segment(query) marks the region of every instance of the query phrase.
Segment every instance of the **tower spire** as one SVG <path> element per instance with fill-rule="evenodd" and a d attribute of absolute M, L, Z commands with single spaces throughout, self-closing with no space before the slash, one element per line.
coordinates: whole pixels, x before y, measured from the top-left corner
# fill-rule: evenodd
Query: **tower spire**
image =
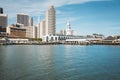
<path fill-rule="evenodd" d="M 71 35 L 71 28 L 70 21 L 68 19 L 67 22 L 66 27 L 67 25 L 66 31 L 66 35 Z"/>
<path fill-rule="evenodd" d="M 66 23 L 67 29 L 71 29 L 70 25 L 71 27 L 70 22 L 70 20 L 67 20 L 67 25 Z"/>

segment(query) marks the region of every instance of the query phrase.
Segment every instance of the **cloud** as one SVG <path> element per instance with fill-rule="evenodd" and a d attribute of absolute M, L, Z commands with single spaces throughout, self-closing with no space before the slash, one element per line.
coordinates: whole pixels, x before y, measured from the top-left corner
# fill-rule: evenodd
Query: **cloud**
<path fill-rule="evenodd" d="M 102 0 L 4 0 L 0 1 L 0 3 L 1 6 L 0 7 L 3 7 L 4 9 L 4 11 L 7 15 L 8 13 L 9 18 L 15 18 L 17 13 L 24 13 L 28 14 L 32 16 L 36 16 L 45 14 L 46 9 L 47 11 L 48 5 L 49 7 L 52 3 L 56 8 L 58 7 L 62 7 L 64 5 L 76 4 L 80 4 L 93 1 L 104 1 Z M 59 12 L 61 11 L 57 12 L 59 14 L 62 12 Z"/>

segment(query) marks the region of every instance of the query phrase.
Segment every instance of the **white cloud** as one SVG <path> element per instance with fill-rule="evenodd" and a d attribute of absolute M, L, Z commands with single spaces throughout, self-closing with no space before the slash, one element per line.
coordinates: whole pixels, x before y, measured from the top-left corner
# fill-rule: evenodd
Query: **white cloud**
<path fill-rule="evenodd" d="M 49 5 L 50 6 L 52 4 L 56 7 L 60 7 L 64 5 L 74 4 L 78 4 L 94 1 L 103 1 L 101 0 L 37 0 L 39 1 L 35 0 L 2 0 L 1 2 L 0 0 L 0 4 L 2 8 L 3 6 L 5 13 L 9 15 L 9 19 L 10 18 L 16 17 L 16 14 L 19 13 L 25 13 L 30 15 L 33 16 L 43 15 L 47 9 Z M 59 11 L 58 10 L 57 14 L 61 14 L 63 12 Z"/>

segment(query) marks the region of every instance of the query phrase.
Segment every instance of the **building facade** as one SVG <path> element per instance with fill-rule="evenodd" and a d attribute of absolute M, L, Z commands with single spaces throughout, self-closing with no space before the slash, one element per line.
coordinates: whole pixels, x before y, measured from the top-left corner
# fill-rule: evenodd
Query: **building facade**
<path fill-rule="evenodd" d="M 8 37 L 19 38 L 25 38 L 26 36 L 26 28 L 24 27 L 16 27 L 16 25 L 9 25 L 11 26 L 7 27 L 7 31 L 6 32 L 8 35 Z"/>
<path fill-rule="evenodd" d="M 0 14 L 0 32 L 6 32 L 6 29 L 8 21 L 8 16 L 5 14 Z"/>
<path fill-rule="evenodd" d="M 66 40 L 73 39 L 71 40 L 78 39 L 76 40 L 80 39 L 84 39 L 84 37 L 82 36 L 77 36 L 65 35 L 60 35 L 57 34 L 53 35 L 46 35 L 42 37 L 42 41 L 45 42 L 65 42 Z"/>
<path fill-rule="evenodd" d="M 26 37 L 29 38 L 37 38 L 37 34 L 36 31 L 37 33 L 37 28 L 34 26 L 28 26 L 30 27 L 26 27 Z"/>
<path fill-rule="evenodd" d="M 7 27 L 7 31 L 8 37 L 12 37 L 17 38 L 15 37 L 20 38 L 36 38 L 37 37 L 36 34 L 37 31 L 35 30 L 37 30 L 35 26 L 21 27 L 23 26 L 19 27 L 16 25 L 9 25 L 11 26 Z"/>
<path fill-rule="evenodd" d="M 29 21 L 30 23 L 29 16 L 29 15 L 22 13 L 21 14 L 17 14 L 17 23 L 19 24 L 23 24 L 25 26 L 29 26 Z"/>
<path fill-rule="evenodd" d="M 51 6 L 50 6 L 46 13 L 46 21 L 45 19 L 46 23 L 46 28 L 45 29 L 46 33 L 44 34 L 48 35 L 52 34 L 56 34 L 56 12 L 53 5 Z"/>

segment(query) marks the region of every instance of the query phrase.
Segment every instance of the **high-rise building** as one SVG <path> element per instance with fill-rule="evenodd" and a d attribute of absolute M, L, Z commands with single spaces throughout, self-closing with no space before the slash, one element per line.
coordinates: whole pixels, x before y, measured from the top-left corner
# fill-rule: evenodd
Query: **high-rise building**
<path fill-rule="evenodd" d="M 41 39 L 44 35 L 45 37 L 45 20 L 44 20 L 40 22 L 40 37 Z"/>
<path fill-rule="evenodd" d="M 26 37 L 29 38 L 37 38 L 36 33 L 37 31 L 35 30 L 37 30 L 35 26 L 28 26 L 30 27 L 26 27 Z"/>
<path fill-rule="evenodd" d="M 56 32 L 56 12 L 53 5 L 51 6 L 50 6 L 46 13 L 46 24 L 45 33 L 46 35 L 55 34 Z"/>
<path fill-rule="evenodd" d="M 0 14 L 3 14 L 3 8 L 0 8 Z"/>
<path fill-rule="evenodd" d="M 45 27 L 46 23 L 45 25 L 45 20 L 44 20 L 40 22 L 39 22 L 37 26 L 37 38 L 41 38 L 46 35 L 45 32 L 46 32 L 45 29 L 46 31 Z"/>
<path fill-rule="evenodd" d="M 21 14 L 17 14 L 17 23 L 19 24 L 23 24 L 25 26 L 29 26 L 29 15 L 22 13 Z"/>
<path fill-rule="evenodd" d="M 33 26 L 33 18 L 31 16 L 29 19 L 29 26 Z"/>
<path fill-rule="evenodd" d="M 0 14 L 0 32 L 6 32 L 6 29 L 8 20 L 8 16 L 5 14 Z"/>

